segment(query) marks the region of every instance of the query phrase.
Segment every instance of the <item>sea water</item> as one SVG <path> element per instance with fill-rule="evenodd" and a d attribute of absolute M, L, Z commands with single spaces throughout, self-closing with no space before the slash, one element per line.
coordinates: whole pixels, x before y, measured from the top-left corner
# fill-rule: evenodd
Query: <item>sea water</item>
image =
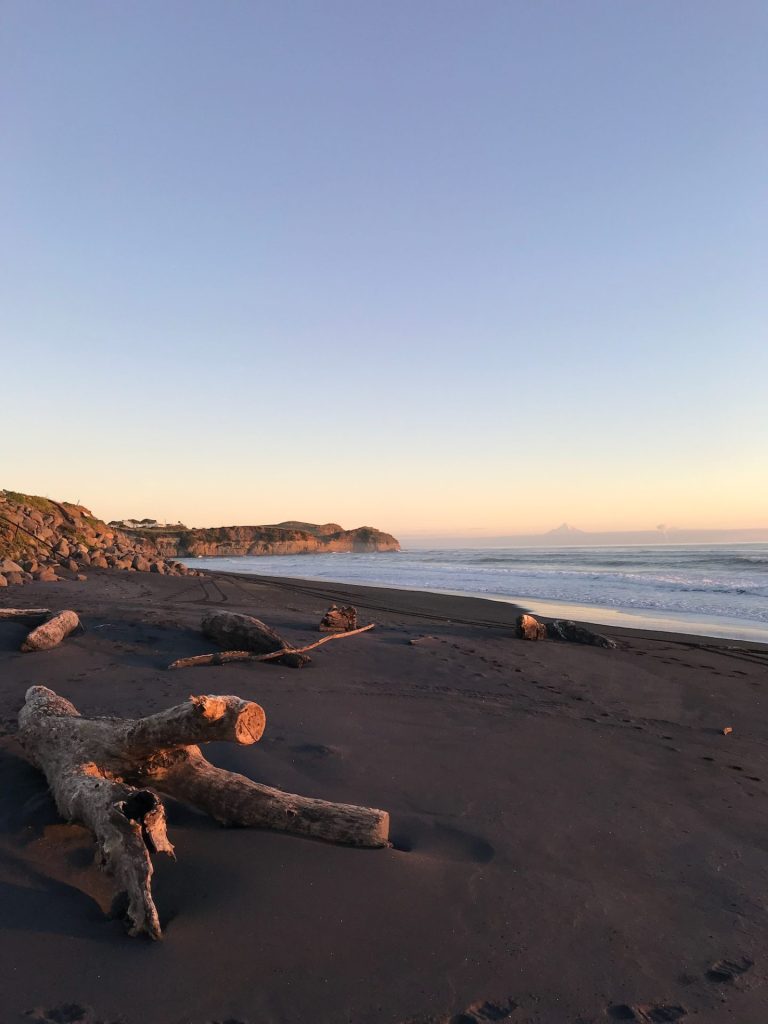
<path fill-rule="evenodd" d="M 385 586 L 435 592 L 469 594 L 520 604 L 534 612 L 602 623 L 768 642 L 768 543 L 728 545 L 662 545 L 615 547 L 468 548 L 449 549 L 429 548 L 365 554 L 340 553 L 279 556 L 186 559 L 187 564 L 222 571 Z"/>

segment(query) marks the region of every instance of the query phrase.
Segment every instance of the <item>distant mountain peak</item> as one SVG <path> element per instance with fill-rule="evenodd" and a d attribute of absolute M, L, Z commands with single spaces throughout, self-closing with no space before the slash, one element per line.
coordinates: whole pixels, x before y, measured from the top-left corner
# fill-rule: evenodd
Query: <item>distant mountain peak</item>
<path fill-rule="evenodd" d="M 557 527 L 548 531 L 546 535 L 550 536 L 553 535 L 580 535 L 585 532 L 565 522 Z"/>

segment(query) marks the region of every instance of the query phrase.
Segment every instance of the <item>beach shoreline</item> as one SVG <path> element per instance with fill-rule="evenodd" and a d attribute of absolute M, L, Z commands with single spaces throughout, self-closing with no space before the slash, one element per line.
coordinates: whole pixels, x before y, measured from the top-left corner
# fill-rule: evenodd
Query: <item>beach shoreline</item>
<path fill-rule="evenodd" d="M 646 548 L 549 548 L 532 552 L 510 548 L 486 549 L 481 548 L 404 550 L 395 554 L 290 556 L 186 559 L 186 566 L 209 571 L 306 580 L 472 597 L 506 602 L 552 618 L 580 619 L 600 624 L 768 643 L 768 545 L 725 545 L 718 553 L 708 547 L 669 547 L 652 553 Z"/>
<path fill-rule="evenodd" d="M 527 612 L 548 621 L 558 618 L 568 618 L 592 630 L 609 636 L 651 639 L 674 639 L 678 641 L 723 646 L 768 648 L 768 630 L 764 640 L 762 631 L 756 627 L 757 636 L 738 637 L 671 627 L 675 617 L 663 614 L 655 615 L 644 609 L 614 609 L 570 602 L 528 598 L 514 598 L 503 595 L 474 593 L 463 591 L 435 590 L 377 583 L 371 584 L 215 570 L 205 567 L 201 571 L 210 575 L 232 577 L 241 581 L 260 580 L 272 586 L 302 593 L 315 593 L 338 603 L 365 602 L 367 607 L 396 608 L 400 611 L 421 615 L 430 614 L 425 610 L 430 603 L 439 604 L 443 598 L 449 599 L 444 608 L 445 615 L 456 621 L 479 622 L 486 620 L 506 625 L 512 630 L 521 612 Z M 690 615 L 690 624 L 702 624 L 695 615 Z M 655 621 L 668 624 L 665 628 L 649 625 Z M 750 632 L 750 626 L 742 624 L 745 634 Z M 504 605 L 505 610 L 486 607 Z"/>
<path fill-rule="evenodd" d="M 431 1024 L 494 1018 L 520 1024 L 604 1024 L 605 1020 L 682 1019 L 763 1024 L 768 920 L 764 907 L 764 805 L 768 795 L 768 724 L 761 712 L 768 652 L 761 644 L 597 626 L 619 643 L 615 650 L 552 641 L 526 642 L 514 636 L 515 606 L 471 597 L 211 572 L 194 578 L 95 570 L 86 582 L 35 583 L 0 595 L 1 604 L 77 609 L 85 628 L 51 651 L 21 655 L 22 625 L 0 621 L 0 896 L 0 1019 L 3 1024 L 48 1024 L 68 1018 L 90 1024 L 210 1024 L 217 1021 L 335 1024 Z M 252 829 L 226 829 L 181 805 L 166 801 L 177 862 L 156 856 L 153 889 L 165 934 L 162 944 L 133 939 L 105 915 L 112 889 L 93 863 L 93 844 L 84 828 L 61 822 L 41 776 L 26 762 L 15 735 L 16 717 L 27 687 L 40 682 L 71 699 L 84 715 L 134 717 L 159 711 L 198 693 L 232 693 L 262 704 L 268 717 L 264 737 L 251 748 L 211 743 L 204 752 L 214 763 L 289 792 L 383 808 L 391 813 L 391 849 L 354 850 Z M 202 613 L 215 608 L 257 615 L 296 645 L 317 639 L 319 618 L 331 603 L 352 603 L 374 630 L 313 651 L 313 662 L 301 670 L 263 663 L 167 671 L 171 660 L 213 649 L 198 629 Z M 736 973 L 724 981 L 715 966 L 726 960 Z"/>

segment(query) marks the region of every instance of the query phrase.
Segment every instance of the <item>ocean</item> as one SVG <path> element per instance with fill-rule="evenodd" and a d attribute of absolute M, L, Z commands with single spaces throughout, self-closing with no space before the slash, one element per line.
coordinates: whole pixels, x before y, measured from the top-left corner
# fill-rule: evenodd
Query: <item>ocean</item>
<path fill-rule="evenodd" d="M 407 549 L 400 552 L 364 554 L 335 553 L 282 556 L 186 559 L 187 564 L 223 571 L 384 586 L 447 593 L 459 593 L 518 603 L 535 613 L 648 629 L 689 632 L 703 635 L 768 642 L 768 543 L 727 545 L 503 548 Z"/>

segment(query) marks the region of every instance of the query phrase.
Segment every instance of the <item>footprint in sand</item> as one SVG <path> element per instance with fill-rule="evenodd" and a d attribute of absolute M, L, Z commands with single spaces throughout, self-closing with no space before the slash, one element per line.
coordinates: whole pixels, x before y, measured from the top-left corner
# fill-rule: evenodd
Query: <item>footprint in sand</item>
<path fill-rule="evenodd" d="M 687 1010 L 679 1004 L 672 1005 L 668 1004 L 617 1004 L 608 1008 L 608 1015 L 612 1020 L 623 1021 L 634 1021 L 640 1024 L 666 1024 L 680 1020 L 687 1014 Z"/>
<path fill-rule="evenodd" d="M 337 757 L 341 756 L 341 752 L 336 748 L 320 744 L 306 743 L 290 747 L 291 751 L 296 754 L 314 759 L 322 759 L 330 757 Z"/>
<path fill-rule="evenodd" d="M 478 1001 L 462 1012 L 453 1016 L 448 1019 L 448 1024 L 481 1024 L 485 1022 L 505 1021 L 510 1019 L 514 1011 L 518 1008 L 518 1004 L 511 998 L 502 1002 Z"/>
<path fill-rule="evenodd" d="M 489 862 L 495 857 L 495 848 L 483 838 L 450 826 L 425 823 L 420 820 L 403 820 L 396 822 L 391 839 L 393 849 L 402 852 L 434 857 L 438 859 L 459 862 L 463 861 L 480 864 Z"/>
<path fill-rule="evenodd" d="M 706 972 L 707 979 L 719 984 L 733 984 L 754 966 L 754 962 L 749 957 L 744 956 L 731 959 L 725 958 L 714 963 Z"/>
<path fill-rule="evenodd" d="M 118 1021 L 110 1022 L 96 1017 L 92 1009 L 77 1003 L 66 1003 L 59 1006 L 48 1009 L 37 1008 L 26 1011 L 26 1016 L 30 1018 L 32 1024 L 118 1024 Z"/>

